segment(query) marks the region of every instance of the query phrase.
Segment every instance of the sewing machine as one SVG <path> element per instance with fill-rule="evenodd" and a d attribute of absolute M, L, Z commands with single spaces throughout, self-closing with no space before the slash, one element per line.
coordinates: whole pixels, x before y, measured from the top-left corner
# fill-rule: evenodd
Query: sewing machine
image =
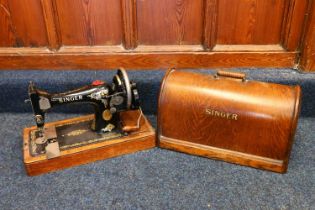
<path fill-rule="evenodd" d="M 119 69 L 114 77 L 112 83 L 108 84 L 101 80 L 97 80 L 86 86 L 73 90 L 62 93 L 52 94 L 46 91 L 38 89 L 33 82 L 30 82 L 28 90 L 29 98 L 27 101 L 31 103 L 34 114 L 36 126 L 24 129 L 24 161 L 28 175 L 35 175 L 80 164 L 141 150 L 150 148 L 155 146 L 154 135 L 154 130 L 143 114 L 139 102 L 139 96 L 136 83 L 130 82 L 125 69 Z M 91 104 L 94 108 L 94 115 L 90 115 L 51 123 L 45 123 L 45 115 L 52 107 L 74 103 L 77 104 Z"/>

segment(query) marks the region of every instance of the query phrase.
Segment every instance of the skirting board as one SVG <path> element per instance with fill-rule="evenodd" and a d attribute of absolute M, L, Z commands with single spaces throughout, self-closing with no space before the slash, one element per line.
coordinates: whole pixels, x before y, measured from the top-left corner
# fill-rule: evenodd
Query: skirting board
<path fill-rule="evenodd" d="M 18 54 L 10 51 L 0 53 L 0 69 L 50 69 L 54 70 L 77 69 L 116 69 L 119 67 L 123 67 L 127 69 L 157 69 L 180 68 L 219 68 L 252 67 L 293 68 L 296 64 L 296 52 L 275 51 L 269 52 L 194 52 L 155 52 L 151 53 L 145 52 L 124 52 L 126 53 L 119 52 L 115 53 L 93 52 L 78 51 L 77 49 L 73 52 L 59 52 L 51 53 L 45 49 L 34 52 L 27 50 Z"/>

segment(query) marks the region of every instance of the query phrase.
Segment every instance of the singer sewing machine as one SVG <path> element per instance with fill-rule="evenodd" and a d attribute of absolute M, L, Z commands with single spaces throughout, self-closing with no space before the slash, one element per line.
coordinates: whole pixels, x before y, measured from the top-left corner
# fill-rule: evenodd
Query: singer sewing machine
<path fill-rule="evenodd" d="M 46 91 L 38 89 L 33 82 L 30 82 L 28 92 L 30 98 L 26 101 L 31 102 L 36 126 L 24 129 L 24 162 L 28 175 L 35 175 L 90 162 L 126 154 L 137 151 L 151 148 L 155 146 L 155 134 L 152 127 L 143 114 L 139 102 L 139 96 L 136 83 L 130 82 L 125 70 L 119 69 L 113 79 L 112 84 L 108 84 L 103 81 L 97 80 L 88 85 L 77 89 L 62 93 L 52 94 Z M 45 123 L 45 115 L 47 111 L 56 106 L 67 104 L 91 104 L 94 108 L 94 114 L 55 122 Z"/>

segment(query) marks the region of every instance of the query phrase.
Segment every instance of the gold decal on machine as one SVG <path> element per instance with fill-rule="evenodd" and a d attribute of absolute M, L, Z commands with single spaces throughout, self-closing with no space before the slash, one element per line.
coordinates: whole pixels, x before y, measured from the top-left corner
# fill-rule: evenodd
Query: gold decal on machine
<path fill-rule="evenodd" d="M 238 120 L 238 115 L 234 113 L 225 112 L 216 110 L 210 108 L 206 108 L 206 114 L 210 115 L 211 116 L 223 118 L 230 120 Z"/>

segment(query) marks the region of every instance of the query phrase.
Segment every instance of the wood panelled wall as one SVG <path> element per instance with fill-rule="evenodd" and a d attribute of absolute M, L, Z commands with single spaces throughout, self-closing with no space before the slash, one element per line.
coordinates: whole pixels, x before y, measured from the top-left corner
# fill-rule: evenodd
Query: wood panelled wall
<path fill-rule="evenodd" d="M 308 70 L 315 71 L 315 1 L 313 0 L 313 4 L 310 7 L 307 13 L 308 19 L 305 29 L 307 31 L 303 34 L 305 35 L 303 42 L 302 49 L 302 54 L 301 58 L 300 65 L 303 69 Z"/>
<path fill-rule="evenodd" d="M 302 61 L 314 55 L 314 15 L 313 0 L 0 0 L 0 69 L 105 69 L 121 67 L 136 69 L 177 67 L 190 68 L 223 67 L 296 67 L 300 60 L 300 55 L 303 51 Z M 306 61 L 300 66 L 307 70 L 315 70 L 313 61 Z M 303 47 L 303 39 L 308 40 L 308 47 L 313 46 L 306 51 Z"/>

